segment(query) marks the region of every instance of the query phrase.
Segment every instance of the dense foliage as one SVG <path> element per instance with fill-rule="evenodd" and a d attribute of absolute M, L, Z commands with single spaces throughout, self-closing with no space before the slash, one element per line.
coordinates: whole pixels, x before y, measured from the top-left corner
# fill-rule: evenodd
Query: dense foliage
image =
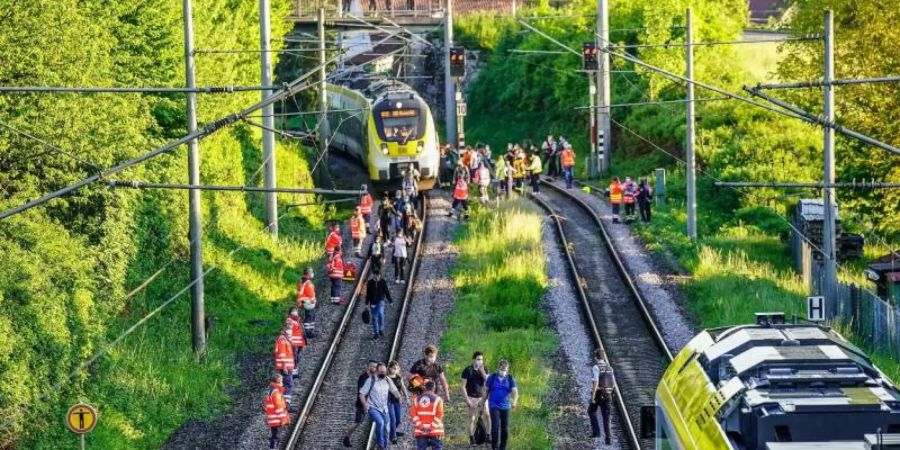
<path fill-rule="evenodd" d="M 272 326 L 251 326 L 253 320 L 272 319 L 291 292 L 298 265 L 314 258 L 315 250 L 295 239 L 321 221 L 321 208 L 295 210 L 282 221 L 283 241 L 275 243 L 263 233 L 262 199 L 252 195 L 204 193 L 203 198 L 206 267 L 213 270 L 206 281 L 207 313 L 219 320 L 210 335 L 210 354 L 198 365 L 190 349 L 188 295 L 184 295 L 111 350 L 110 354 L 66 383 L 66 377 L 86 359 L 187 284 L 187 196 L 184 192 L 115 190 L 97 184 L 0 222 L 0 433 L 0 447 L 57 448 L 70 445 L 72 437 L 59 425 L 66 406 L 81 399 L 98 405 L 103 419 L 88 439 L 98 448 L 155 448 L 189 417 L 207 417 L 229 406 L 224 390 L 235 382 L 233 358 L 238 351 L 258 350 L 261 341 L 252 336 L 270 334 Z M 184 78 L 181 2 L 157 0 L 81 1 L 9 0 L 0 13 L 0 85 L 127 86 L 181 86 Z M 185 133 L 185 96 L 0 94 L 0 209 L 8 209 L 148 150 Z M 258 129 L 240 124 L 200 141 L 202 182 L 235 185 L 261 183 Z M 254 49 L 259 47 L 257 1 L 198 0 L 193 3 L 196 48 Z M 197 85 L 259 85 L 257 53 L 215 55 L 197 54 Z M 117 175 L 119 179 L 186 183 L 186 150 L 182 148 Z M 287 142 L 278 144 L 279 184 L 287 186 L 310 185 L 307 164 L 297 145 Z M 201 125 L 259 100 L 258 92 L 200 97 L 198 110 Z M 273 1 L 273 47 L 288 30 L 289 1 Z M 11 130 L 12 126 L 59 146 L 44 145 Z M 128 293 L 150 277 L 146 289 Z M 282 202 L 298 203 L 283 195 Z"/>

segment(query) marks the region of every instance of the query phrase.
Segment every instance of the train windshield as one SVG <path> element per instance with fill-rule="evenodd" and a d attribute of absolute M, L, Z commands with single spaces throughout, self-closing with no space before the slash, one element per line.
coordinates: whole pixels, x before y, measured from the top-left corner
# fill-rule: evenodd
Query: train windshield
<path fill-rule="evenodd" d="M 380 138 L 385 141 L 404 144 L 409 141 L 421 139 L 424 134 L 424 117 L 422 117 L 421 110 L 416 106 L 410 107 L 377 108 L 374 112 L 376 125 Z"/>

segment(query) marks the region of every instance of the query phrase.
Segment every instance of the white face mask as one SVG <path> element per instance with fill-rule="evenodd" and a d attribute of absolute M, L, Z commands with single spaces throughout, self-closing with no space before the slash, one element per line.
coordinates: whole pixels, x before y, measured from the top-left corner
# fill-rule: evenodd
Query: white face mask
<path fill-rule="evenodd" d="M 501 378 L 505 378 L 507 376 L 508 372 L 507 370 L 500 370 L 498 373 Z"/>
<path fill-rule="evenodd" d="M 427 359 L 428 363 L 434 363 L 436 361 L 436 357 L 428 357 Z"/>

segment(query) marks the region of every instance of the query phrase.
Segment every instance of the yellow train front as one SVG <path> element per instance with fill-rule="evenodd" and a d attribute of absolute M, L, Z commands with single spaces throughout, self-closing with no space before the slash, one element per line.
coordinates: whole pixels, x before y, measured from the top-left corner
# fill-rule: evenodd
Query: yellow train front
<path fill-rule="evenodd" d="M 420 189 L 431 189 L 436 181 L 440 159 L 436 130 L 429 106 L 411 87 L 398 81 L 359 72 L 345 74 L 327 85 L 329 114 L 325 133 L 332 147 L 339 149 L 356 159 L 366 167 L 370 180 L 380 184 L 397 184 L 410 166 L 416 168 L 420 175 Z"/>
<path fill-rule="evenodd" d="M 669 366 L 656 391 L 656 450 L 876 450 L 880 441 L 884 450 L 900 448 L 900 391 L 871 362 L 865 354 L 830 328 L 812 324 L 784 324 L 783 314 L 759 314 L 757 324 L 704 331 L 692 339 Z"/>

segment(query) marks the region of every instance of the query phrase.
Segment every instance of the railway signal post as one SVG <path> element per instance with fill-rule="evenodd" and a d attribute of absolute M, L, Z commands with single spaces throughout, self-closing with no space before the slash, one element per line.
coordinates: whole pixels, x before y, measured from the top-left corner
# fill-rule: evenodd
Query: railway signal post
<path fill-rule="evenodd" d="M 453 37 L 452 0 L 445 0 L 444 35 L 444 72 L 445 106 L 444 110 L 445 120 L 445 140 L 448 144 L 453 142 L 457 137 L 456 115 L 454 113 L 456 108 L 455 101 L 455 86 L 451 70 L 451 48 L 453 44 Z"/>
<path fill-rule="evenodd" d="M 603 51 L 598 55 L 597 86 L 597 134 L 598 160 L 601 172 L 607 170 L 611 165 L 611 157 L 612 143 L 610 115 L 610 89 L 609 70 L 610 60 L 608 52 Z M 598 42 L 597 49 L 605 49 L 610 45 L 609 38 L 609 25 L 608 0 L 597 0 L 597 13 L 596 36 Z"/>
<path fill-rule="evenodd" d="M 466 63 L 466 53 L 464 47 L 452 47 L 450 50 L 450 74 L 453 78 L 454 91 L 454 98 L 456 102 L 455 112 L 456 116 L 457 134 L 457 148 L 465 147 L 464 118 L 466 114 L 466 104 L 462 98 L 461 79 L 465 77 Z M 452 114 L 449 110 L 447 114 Z"/>
<path fill-rule="evenodd" d="M 588 41 L 583 43 L 582 48 L 582 69 L 588 74 L 589 88 L 590 134 L 589 138 L 590 148 L 589 156 L 586 159 L 589 178 L 596 178 L 598 174 L 599 156 L 602 155 L 602 148 L 603 144 L 602 140 L 598 139 L 600 132 L 598 127 L 600 123 L 597 119 L 594 97 L 597 93 L 597 88 L 594 79 L 595 74 L 598 70 L 598 54 L 597 43 L 593 41 Z"/>

